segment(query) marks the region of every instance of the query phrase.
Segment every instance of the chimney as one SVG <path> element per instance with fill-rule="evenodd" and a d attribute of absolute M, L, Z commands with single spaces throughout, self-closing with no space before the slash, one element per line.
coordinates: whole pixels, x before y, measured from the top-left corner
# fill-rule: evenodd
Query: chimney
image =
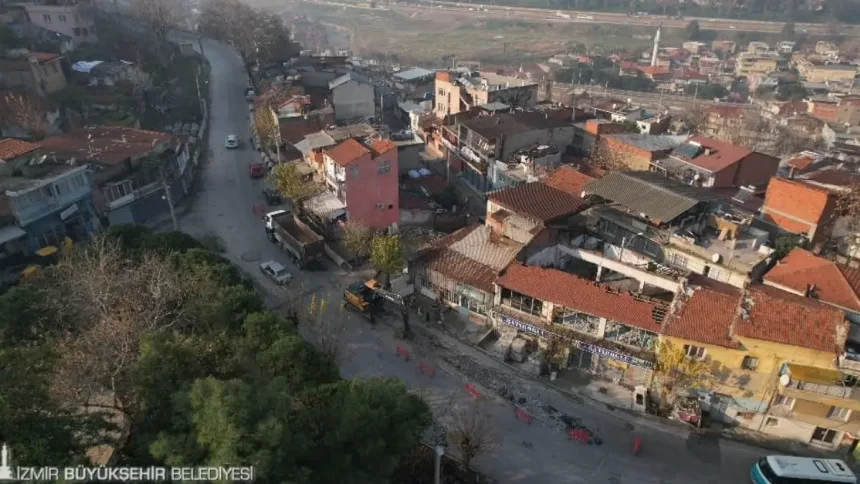
<path fill-rule="evenodd" d="M 127 139 L 125 134 L 124 133 L 121 137 L 121 141 L 124 143 L 127 143 Z"/>
<path fill-rule="evenodd" d="M 807 287 L 806 294 L 805 292 L 805 297 L 816 298 L 815 293 L 816 285 L 814 284 L 808 284 Z"/>
<path fill-rule="evenodd" d="M 705 148 L 704 153 L 705 156 L 710 156 L 711 152 L 711 149 L 709 148 Z"/>

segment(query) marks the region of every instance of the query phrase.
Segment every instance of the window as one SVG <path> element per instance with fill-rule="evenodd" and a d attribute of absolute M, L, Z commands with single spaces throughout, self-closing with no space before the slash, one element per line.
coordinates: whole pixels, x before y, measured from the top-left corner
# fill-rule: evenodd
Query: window
<path fill-rule="evenodd" d="M 646 239 L 643 246 L 643 252 L 648 255 L 654 257 L 658 256 L 659 252 L 659 246 L 651 240 Z"/>
<path fill-rule="evenodd" d="M 605 236 L 610 237 L 615 237 L 617 232 L 617 225 L 611 222 L 603 221 L 603 232 Z"/>
<path fill-rule="evenodd" d="M 66 16 L 64 15 L 58 15 L 58 17 L 59 21 L 64 22 L 66 22 Z"/>
<path fill-rule="evenodd" d="M 80 36 L 81 34 L 81 29 L 79 28 L 73 28 L 73 32 L 75 36 Z"/>
<path fill-rule="evenodd" d="M 48 14 L 43 14 L 42 17 L 44 22 L 47 23 L 51 23 L 51 16 Z"/>
<path fill-rule="evenodd" d="M 377 210 L 382 210 L 386 208 L 386 204 L 384 203 L 377 203 L 376 206 Z"/>
<path fill-rule="evenodd" d="M 766 426 L 771 427 L 778 427 L 779 425 L 779 419 L 774 417 L 767 417 L 765 423 Z"/>
<path fill-rule="evenodd" d="M 834 430 L 820 427 L 816 427 L 811 438 L 811 442 L 816 443 L 821 443 L 832 444 L 835 440 L 838 432 Z"/>
<path fill-rule="evenodd" d="M 359 168 L 358 166 L 354 166 L 350 168 L 351 173 L 351 177 L 355 179 L 359 178 L 360 172 Z"/>
<path fill-rule="evenodd" d="M 778 395 L 776 400 L 776 404 L 792 409 L 796 401 L 795 398 L 782 395 Z"/>
<path fill-rule="evenodd" d="M 540 316 L 542 313 L 542 301 L 502 287 L 502 304 L 523 312 L 536 316 Z"/>
<path fill-rule="evenodd" d="M 88 32 L 87 28 L 82 28 L 82 33 L 84 37 L 88 36 Z"/>
<path fill-rule="evenodd" d="M 755 357 L 749 356 L 745 356 L 743 360 L 742 367 L 743 369 L 752 371 L 756 370 L 759 364 L 759 359 Z"/>
<path fill-rule="evenodd" d="M 377 167 L 377 172 L 378 174 L 382 174 L 389 173 L 390 171 L 390 162 L 386 161 L 382 161 L 384 162 L 379 163 Z"/>
<path fill-rule="evenodd" d="M 689 259 L 685 256 L 677 252 L 674 252 L 669 254 L 667 261 L 669 264 L 679 268 L 686 269 L 689 264 Z"/>
<path fill-rule="evenodd" d="M 833 406 L 828 413 L 828 418 L 834 420 L 843 421 L 847 421 L 852 411 L 849 409 Z"/>
<path fill-rule="evenodd" d="M 706 353 L 706 349 L 702 347 L 699 347 L 691 345 L 684 345 L 684 351 L 687 356 L 696 359 L 703 359 Z"/>
<path fill-rule="evenodd" d="M 445 94 L 445 90 L 441 88 L 439 88 L 438 93 L 440 96 L 444 96 Z"/>

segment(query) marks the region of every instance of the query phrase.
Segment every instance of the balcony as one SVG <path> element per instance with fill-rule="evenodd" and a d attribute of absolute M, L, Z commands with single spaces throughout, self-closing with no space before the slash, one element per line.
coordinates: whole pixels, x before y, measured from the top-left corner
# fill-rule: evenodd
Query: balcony
<path fill-rule="evenodd" d="M 90 195 L 91 189 L 86 165 L 62 172 L 53 176 L 40 179 L 17 177 L 10 177 L 6 180 L 7 192 L 15 215 L 20 225 L 25 226 L 41 218 L 63 209 Z"/>
<path fill-rule="evenodd" d="M 852 379 L 847 378 L 838 370 L 819 368 L 790 364 L 790 379 L 788 384 L 783 387 L 781 392 L 787 396 L 795 398 L 843 408 L 849 408 L 855 410 L 860 410 L 860 388 L 843 383 Z"/>

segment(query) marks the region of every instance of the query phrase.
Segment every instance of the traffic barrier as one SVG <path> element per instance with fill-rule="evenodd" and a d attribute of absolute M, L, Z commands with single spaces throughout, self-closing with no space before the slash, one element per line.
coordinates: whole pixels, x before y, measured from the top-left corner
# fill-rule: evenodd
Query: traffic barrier
<path fill-rule="evenodd" d="M 465 390 L 471 394 L 476 399 L 481 397 L 481 395 L 475 387 L 471 384 L 466 384 L 465 386 Z"/>
<path fill-rule="evenodd" d="M 637 456 L 641 448 L 642 442 L 642 437 L 637 435 L 634 440 L 633 453 L 634 456 Z"/>
<path fill-rule="evenodd" d="M 408 350 L 400 346 L 397 346 L 396 350 L 396 354 L 398 357 L 402 357 L 405 361 L 409 361 L 410 359 L 410 354 Z"/>
<path fill-rule="evenodd" d="M 430 376 L 435 376 L 435 368 L 432 366 L 426 363 L 420 363 L 418 367 L 420 372 L 423 374 Z"/>
<path fill-rule="evenodd" d="M 583 429 L 579 428 L 571 428 L 567 430 L 569 440 L 576 440 L 582 443 L 588 443 L 590 436 L 589 432 Z"/>
<path fill-rule="evenodd" d="M 519 407 L 515 407 L 515 417 L 530 425 L 532 421 L 532 417 L 529 412 L 524 409 Z"/>

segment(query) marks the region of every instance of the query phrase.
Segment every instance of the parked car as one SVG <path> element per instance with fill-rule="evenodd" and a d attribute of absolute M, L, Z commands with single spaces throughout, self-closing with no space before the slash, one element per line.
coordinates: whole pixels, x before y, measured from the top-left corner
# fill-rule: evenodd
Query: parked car
<path fill-rule="evenodd" d="M 287 284 L 292 280 L 292 276 L 283 265 L 275 261 L 270 260 L 262 263 L 259 265 L 261 272 L 278 284 L 283 285 Z"/>
<path fill-rule="evenodd" d="M 272 205 L 280 205 L 283 201 L 281 194 L 277 190 L 273 188 L 263 188 L 263 194 L 267 204 Z"/>
<path fill-rule="evenodd" d="M 249 165 L 249 174 L 251 178 L 260 178 L 266 176 L 266 170 L 265 166 L 261 163 L 253 163 Z"/>
<path fill-rule="evenodd" d="M 237 135 L 233 134 L 226 136 L 225 143 L 225 148 L 230 149 L 234 149 L 239 147 L 239 141 Z"/>

